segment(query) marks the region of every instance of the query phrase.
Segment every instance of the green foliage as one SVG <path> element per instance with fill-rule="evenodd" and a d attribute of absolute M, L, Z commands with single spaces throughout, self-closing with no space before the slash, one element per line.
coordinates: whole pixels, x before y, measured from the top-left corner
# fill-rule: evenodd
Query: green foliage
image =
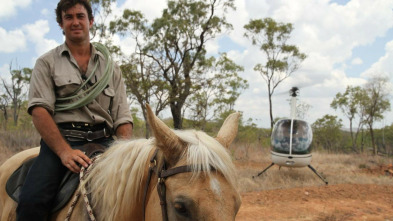
<path fill-rule="evenodd" d="M 365 86 L 365 92 L 366 96 L 361 102 L 362 110 L 365 116 L 365 123 L 368 126 L 371 138 L 373 151 L 374 154 L 377 154 L 377 147 L 375 142 L 374 129 L 374 123 L 379 121 L 383 119 L 383 115 L 385 112 L 390 110 L 390 106 L 389 95 L 390 93 L 388 85 L 390 81 L 388 77 L 376 76 L 369 80 Z"/>
<path fill-rule="evenodd" d="M 196 123 L 194 126 L 203 130 L 208 120 L 215 119 L 225 112 L 233 112 L 234 106 L 236 101 L 240 95 L 242 90 L 248 88 L 248 82 L 240 77 L 237 73 L 244 70 L 243 67 L 236 64 L 223 53 L 217 61 L 213 56 L 205 62 L 206 66 L 205 70 L 198 76 L 199 80 L 196 81 L 192 89 L 192 94 L 186 105 L 189 107 L 190 117 Z"/>
<path fill-rule="evenodd" d="M 366 91 L 358 86 L 354 87 L 350 86 L 347 86 L 346 91 L 342 94 L 338 92 L 330 105 L 334 110 L 340 109 L 343 114 L 349 119 L 350 127 L 350 135 L 352 146 L 353 151 L 358 152 L 358 147 L 357 143 L 360 130 L 364 123 L 365 118 L 364 113 L 362 110 L 362 100 L 364 100 L 366 96 Z M 358 125 L 356 125 L 356 132 L 353 131 L 354 127 L 353 123 L 356 118 L 358 118 Z"/>
<path fill-rule="evenodd" d="M 116 2 L 116 0 L 91 0 L 90 2 L 92 6 L 93 13 L 94 19 L 93 27 L 90 30 L 92 34 L 92 38 L 96 38 L 99 42 L 103 44 L 108 48 L 110 52 L 114 54 L 119 55 L 121 54 L 120 49 L 120 47 L 113 45 L 112 36 L 111 38 L 111 33 L 108 26 L 105 24 L 107 24 L 107 20 L 112 13 L 112 11 L 111 4 Z"/>
<path fill-rule="evenodd" d="M 213 38 L 222 31 L 223 28 L 229 28 L 232 26 L 226 21 L 225 14 L 219 16 L 215 13 L 220 10 L 225 12 L 226 10 L 234 7 L 232 0 L 216 1 L 200 1 L 181 0 L 177 1 L 168 1 L 168 6 L 163 12 L 162 16 L 154 20 L 147 34 L 148 43 L 144 49 L 148 57 L 151 57 L 156 63 L 163 78 L 170 86 L 167 93 L 175 128 L 182 129 L 182 109 L 191 92 L 194 85 L 205 64 L 205 56 L 206 52 L 205 47 L 207 41 Z"/>
<path fill-rule="evenodd" d="M 18 68 L 16 69 L 12 69 L 12 64 L 11 62 L 9 73 L 11 82 L 7 82 L 4 78 L 0 78 L 1 82 L 0 83 L 4 91 L 0 91 L 1 95 L 0 94 L 1 99 L 0 108 L 3 112 L 5 120 L 8 120 L 8 116 L 7 109 L 8 105 L 11 105 L 12 109 L 14 126 L 17 126 L 21 106 L 25 98 L 29 81 L 32 73 L 32 69 L 28 68 L 24 68 L 22 69 Z"/>
<path fill-rule="evenodd" d="M 324 115 L 322 118 L 318 119 L 312 124 L 313 134 L 313 148 L 321 148 L 329 152 L 336 151 L 341 151 L 341 141 L 342 135 L 341 131 L 342 125 L 342 120 L 337 118 L 337 116 L 328 115 Z"/>
<path fill-rule="evenodd" d="M 244 36 L 250 39 L 253 45 L 258 46 L 263 51 L 266 56 L 266 62 L 255 65 L 254 70 L 259 72 L 262 77 L 265 81 L 267 85 L 269 101 L 270 114 L 271 130 L 274 124 L 273 117 L 272 96 L 276 87 L 298 69 L 301 62 L 306 58 L 305 54 L 300 52 L 296 46 L 287 44 L 291 33 L 293 31 L 293 27 L 291 23 L 279 23 L 271 18 L 260 19 L 250 20 L 250 22 L 244 26 L 246 31 Z"/>
<path fill-rule="evenodd" d="M 124 58 L 122 68 L 129 91 L 138 102 L 145 116 L 144 103 L 150 103 L 155 109 L 157 114 L 169 104 L 174 122 L 174 127 L 178 129 L 182 128 L 183 107 L 188 97 L 197 86 L 200 79 L 200 75 L 209 63 L 205 56 L 206 52 L 205 45 L 208 40 L 212 39 L 225 28 L 231 28 L 225 17 L 226 9 L 234 9 L 233 0 L 211 1 L 181 0 L 177 1 L 169 1 L 160 18 L 156 18 L 149 27 L 142 13 L 128 9 L 124 10 L 122 17 L 110 22 L 109 28 L 110 32 L 132 37 L 136 43 L 136 51 L 128 58 Z M 202 95 L 196 95 L 196 99 L 202 99 Z M 224 12 L 218 15 L 218 11 Z"/>

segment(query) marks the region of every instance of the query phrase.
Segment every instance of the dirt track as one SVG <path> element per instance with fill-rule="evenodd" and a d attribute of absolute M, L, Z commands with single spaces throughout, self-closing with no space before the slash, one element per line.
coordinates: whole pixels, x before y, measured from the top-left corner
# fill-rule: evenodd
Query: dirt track
<path fill-rule="evenodd" d="M 272 190 L 257 192 L 251 192 L 242 194 L 242 206 L 236 220 L 239 221 L 264 220 L 274 221 L 295 220 L 310 220 L 315 221 L 319 220 L 332 221 L 360 220 L 375 221 L 393 221 L 393 186 L 349 184 L 341 184 L 337 185 L 332 185 L 316 187 L 309 187 L 288 189 Z"/>

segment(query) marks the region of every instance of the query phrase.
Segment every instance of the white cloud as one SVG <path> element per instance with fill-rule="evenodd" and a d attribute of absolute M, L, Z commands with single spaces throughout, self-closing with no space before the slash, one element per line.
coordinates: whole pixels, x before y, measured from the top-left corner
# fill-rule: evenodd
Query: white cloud
<path fill-rule="evenodd" d="M 246 78 L 250 84 L 250 88 L 240 98 L 236 108 L 244 110 L 246 115 L 256 118 L 262 115 L 265 120 L 269 118 L 265 114 L 267 106 L 266 83 L 257 79 L 263 79 L 253 71 L 253 66 L 264 61 L 264 55 L 243 36 L 244 32 L 243 26 L 251 19 L 261 19 L 269 16 L 279 22 L 292 23 L 295 29 L 291 35 L 290 43 L 298 46 L 300 50 L 308 55 L 307 59 L 302 63 L 301 68 L 279 86 L 276 91 L 285 91 L 292 86 L 307 86 L 301 91 L 303 99 L 310 100 L 312 107 L 311 122 L 327 113 L 335 114 L 330 107 L 330 103 L 337 92 L 344 92 L 347 85 L 362 85 L 365 81 L 365 75 L 348 77 L 345 70 L 348 60 L 352 61 L 352 65 L 358 65 L 364 62 L 359 58 L 352 58 L 354 48 L 361 46 L 368 46 L 379 38 L 384 36 L 388 30 L 393 28 L 393 1 L 389 0 L 351 0 L 345 6 L 332 3 L 328 0 L 299 0 L 295 1 L 279 0 L 272 1 L 266 0 L 236 0 L 237 10 L 228 17 L 236 29 L 228 35 L 235 42 L 247 48 L 245 51 L 237 53 L 235 61 L 245 67 Z M 390 74 L 393 78 L 393 66 L 388 61 L 393 61 L 393 47 L 393 43 L 386 45 L 386 55 L 379 59 L 378 63 L 372 66 L 385 71 L 390 70 Z M 282 116 L 287 114 L 281 110 L 286 107 L 288 100 L 273 98 L 274 116 Z M 247 105 L 251 105 L 250 109 Z"/>
<path fill-rule="evenodd" d="M 19 50 L 23 50 L 26 46 L 26 38 L 22 30 L 17 30 L 19 29 L 13 30 L 8 32 L 8 31 L 0 27 L 0 53 L 11 53 L 15 52 Z"/>
<path fill-rule="evenodd" d="M 228 50 L 228 57 L 244 67 L 245 71 L 238 74 L 249 81 L 250 87 L 240 97 L 235 108 L 244 112 L 245 118 L 263 119 L 257 123 L 269 128 L 270 123 L 266 83 L 260 75 L 253 70 L 254 66 L 265 61 L 265 55 L 255 46 L 251 45 L 250 41 L 244 37 L 244 25 L 248 23 L 250 19 L 255 19 L 271 17 L 277 21 L 287 23 L 292 23 L 295 28 L 291 35 L 290 43 L 298 46 L 301 51 L 307 54 L 307 59 L 302 63 L 301 68 L 277 88 L 276 92 L 286 91 L 293 86 L 301 86 L 301 99 L 312 106 L 309 122 L 313 122 L 325 114 L 340 115 L 330 108 L 330 104 L 336 93 L 345 91 L 346 85 L 362 85 L 365 81 L 366 77 L 362 75 L 350 77 L 346 74 L 347 66 L 364 64 L 359 55 L 353 56 L 353 50 L 358 47 L 370 45 L 379 38 L 384 36 L 393 26 L 393 0 L 352 0 L 343 6 L 333 3 L 329 0 L 299 0 L 295 1 L 279 0 L 272 1 L 268 0 L 235 0 L 236 11 L 229 10 L 227 20 L 234 26 L 234 31 L 226 32 L 206 44 L 209 54 L 220 52 L 219 39 L 228 35 L 232 41 L 244 49 L 243 51 L 235 50 Z M 125 8 L 141 11 L 150 22 L 161 15 L 162 11 L 166 6 L 166 0 L 153 0 L 148 2 L 141 0 L 127 0 L 124 4 L 113 8 L 114 14 L 120 16 Z M 284 96 L 274 96 L 273 103 L 274 116 L 288 116 L 288 98 Z M 392 70 L 393 66 L 388 66 L 388 61 L 393 59 L 393 49 L 388 50 L 389 47 L 393 48 L 393 43 L 386 46 L 386 55 L 379 60 L 373 67 L 385 70 Z M 120 44 L 123 51 L 132 51 L 135 44 L 130 38 L 120 38 L 118 36 L 113 39 L 115 43 Z"/>
<path fill-rule="evenodd" d="M 143 12 L 144 16 L 150 21 L 148 22 L 152 22 L 153 19 L 158 17 L 162 15 L 162 10 L 166 7 L 167 3 L 167 1 L 161 0 L 149 0 L 148 2 L 144 0 L 126 0 L 126 2 L 120 7 L 121 11 L 121 14 L 117 15 L 119 16 L 121 15 L 123 11 L 125 8 L 133 10 L 138 10 L 142 12 Z"/>
<path fill-rule="evenodd" d="M 42 14 L 40 15 L 44 15 L 42 16 L 46 17 L 48 16 L 51 15 L 49 10 L 47 8 L 43 8 L 45 9 L 42 9 L 40 13 Z"/>
<path fill-rule="evenodd" d="M 391 41 L 386 44 L 385 49 L 385 55 L 383 56 L 368 69 L 360 75 L 363 77 L 369 77 L 376 74 L 379 75 L 385 75 L 390 76 L 391 81 L 393 82 L 393 68 L 392 64 L 393 58 L 393 41 Z"/>
<path fill-rule="evenodd" d="M 4 65 L 0 67 L 0 77 L 4 79 L 5 79 L 9 72 L 9 65 L 7 64 L 2 64 Z"/>
<path fill-rule="evenodd" d="M 361 58 L 357 57 L 357 58 L 352 59 L 351 64 L 356 65 L 358 65 L 363 64 L 363 60 Z"/>
<path fill-rule="evenodd" d="M 293 86 L 301 86 L 301 100 L 313 106 L 307 119 L 310 123 L 326 114 L 340 115 L 330 108 L 330 103 L 337 92 L 345 92 L 346 85 L 360 85 L 364 83 L 371 72 L 381 72 L 389 74 L 393 81 L 393 40 L 386 45 L 384 55 L 378 59 L 369 69 L 361 74 L 347 73 L 351 66 L 368 63 L 361 54 L 354 54 L 354 48 L 365 46 L 371 46 L 374 42 L 382 39 L 393 27 L 393 0 L 350 0 L 344 5 L 338 5 L 329 0 L 299 0 L 295 1 L 281 0 L 234 0 L 237 10 L 233 12 L 230 9 L 226 19 L 235 27 L 233 31 L 221 35 L 207 43 L 208 55 L 216 53 L 225 47 L 229 58 L 246 69 L 238 75 L 248 80 L 250 88 L 243 93 L 236 104 L 236 109 L 244 112 L 245 118 L 260 119 L 257 123 L 266 127 L 270 126 L 268 101 L 266 84 L 261 76 L 252 69 L 258 63 L 262 63 L 266 60 L 265 55 L 244 36 L 244 25 L 252 19 L 271 17 L 277 21 L 287 23 L 292 23 L 295 28 L 291 35 L 290 43 L 298 46 L 300 50 L 308 55 L 307 59 L 302 63 L 301 68 L 277 88 L 276 93 L 286 91 Z M 10 53 L 22 50 L 28 47 L 34 47 L 36 56 L 40 55 L 59 44 L 47 37 L 51 30 L 47 21 L 34 19 L 35 23 L 23 25 L 21 29 L 5 30 L 0 27 L 0 53 Z M 150 22 L 161 15 L 167 4 L 166 0 L 127 0 L 121 5 L 113 5 L 113 14 L 107 21 L 111 20 L 116 16 L 121 16 L 125 8 L 133 10 L 140 10 Z M 14 0 L 4 2 L 0 10 L 0 21 L 16 14 L 17 9 L 32 2 L 31 0 Z M 288 116 L 288 98 L 286 93 L 285 96 L 273 96 L 273 103 L 274 116 Z M 123 51 L 129 54 L 135 49 L 135 42 L 130 38 L 116 36 L 112 39 L 116 45 L 120 45 Z M 227 37 L 240 46 L 233 50 L 227 45 L 219 45 L 219 38 Z M 48 18 L 48 10 L 44 9 L 40 12 L 41 18 Z M 1 71 L 7 66 L 1 66 Z M 31 58 L 35 60 L 35 54 Z"/>
<path fill-rule="evenodd" d="M 35 49 L 37 54 L 40 55 L 59 45 L 55 40 L 50 39 L 46 39 L 45 36 L 50 30 L 49 24 L 47 20 L 39 20 L 32 24 L 28 24 L 23 26 L 23 29 L 28 37 L 29 41 L 33 42 L 35 45 Z"/>
<path fill-rule="evenodd" d="M 6 0 L 1 2 L 0 13 L 0 20 L 16 15 L 18 7 L 19 8 L 23 8 L 28 6 L 33 1 L 31 0 Z"/>

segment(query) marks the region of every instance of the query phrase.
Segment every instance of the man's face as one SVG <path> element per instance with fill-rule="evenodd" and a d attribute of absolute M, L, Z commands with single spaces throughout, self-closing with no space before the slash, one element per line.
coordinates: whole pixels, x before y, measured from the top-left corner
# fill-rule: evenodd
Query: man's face
<path fill-rule="evenodd" d="M 62 22 L 60 25 L 64 32 L 66 37 L 66 40 L 69 40 L 75 42 L 81 42 L 87 40 L 89 40 L 89 30 L 90 28 L 93 24 L 93 20 L 89 20 L 87 12 L 83 5 L 79 4 L 76 4 L 76 5 L 67 10 L 68 11 L 62 12 Z"/>

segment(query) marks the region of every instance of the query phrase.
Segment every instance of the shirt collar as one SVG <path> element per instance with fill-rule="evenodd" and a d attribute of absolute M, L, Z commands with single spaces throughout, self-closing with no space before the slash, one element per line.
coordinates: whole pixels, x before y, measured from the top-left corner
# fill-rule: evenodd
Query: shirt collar
<path fill-rule="evenodd" d="M 66 44 L 67 43 L 62 43 L 64 44 L 60 45 L 60 50 L 59 52 L 60 56 L 66 54 L 69 56 L 71 54 L 70 50 Z M 101 57 L 104 58 L 104 55 L 100 52 L 90 43 L 90 44 L 92 48 L 92 57 L 94 57 L 96 61 L 96 58 L 97 60 L 99 55 Z"/>

